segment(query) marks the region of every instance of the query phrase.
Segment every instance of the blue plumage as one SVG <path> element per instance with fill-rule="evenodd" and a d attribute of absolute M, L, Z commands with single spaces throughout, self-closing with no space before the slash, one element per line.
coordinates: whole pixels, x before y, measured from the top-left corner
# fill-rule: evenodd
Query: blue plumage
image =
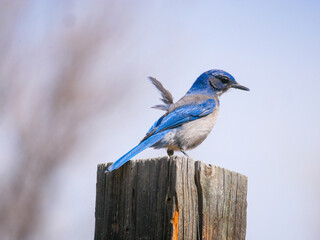
<path fill-rule="evenodd" d="M 146 135 L 138 145 L 111 165 L 106 172 L 110 172 L 120 167 L 137 154 L 149 147 L 158 148 L 167 148 L 168 156 L 172 155 L 174 151 L 180 151 L 186 155 L 185 151 L 194 148 L 203 142 L 211 131 L 215 123 L 219 109 L 219 97 L 230 88 L 236 88 L 249 91 L 249 89 L 237 83 L 232 75 L 222 70 L 209 70 L 201 75 L 195 82 L 185 96 L 181 98 L 178 102 L 174 103 L 171 93 L 163 87 L 161 83 L 155 79 L 150 77 L 150 79 L 161 93 L 163 101 L 166 105 L 158 105 L 154 107 L 167 112 L 155 122 L 149 130 Z"/>
<path fill-rule="evenodd" d="M 147 148 L 151 146 L 155 143 L 157 142 L 167 134 L 167 131 L 163 131 L 163 132 L 150 136 L 147 140 L 143 141 L 130 151 L 119 159 L 113 164 L 106 170 L 110 172 L 120 167 L 129 160 L 136 155 Z"/>
<path fill-rule="evenodd" d="M 163 118 L 159 125 L 156 129 L 155 132 L 156 133 L 165 129 L 171 129 L 179 126 L 185 123 L 196 120 L 197 119 L 205 116 L 211 113 L 215 107 L 216 105 L 215 101 L 213 99 L 209 99 L 205 101 L 201 103 L 202 102 L 196 102 L 194 103 L 189 105 L 185 105 L 177 108 L 173 111 Z"/>

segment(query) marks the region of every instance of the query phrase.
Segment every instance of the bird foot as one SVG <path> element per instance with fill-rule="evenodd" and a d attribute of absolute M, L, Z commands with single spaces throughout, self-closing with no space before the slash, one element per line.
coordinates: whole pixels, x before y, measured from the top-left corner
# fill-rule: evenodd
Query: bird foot
<path fill-rule="evenodd" d="M 182 149 L 179 150 L 187 157 L 189 157 L 189 155 Z"/>
<path fill-rule="evenodd" d="M 170 158 L 174 153 L 174 151 L 170 149 L 167 149 L 167 153 Z"/>

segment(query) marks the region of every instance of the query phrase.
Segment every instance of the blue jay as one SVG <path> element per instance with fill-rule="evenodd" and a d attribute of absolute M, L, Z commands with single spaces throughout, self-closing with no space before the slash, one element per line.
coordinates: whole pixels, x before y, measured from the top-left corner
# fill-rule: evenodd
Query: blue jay
<path fill-rule="evenodd" d="M 196 147 L 204 141 L 214 126 L 218 115 L 219 107 L 219 97 L 230 88 L 234 88 L 249 91 L 249 89 L 237 83 L 232 75 L 222 70 L 213 69 L 203 73 L 198 78 L 187 93 L 177 102 L 173 104 L 173 98 L 170 92 L 157 80 L 151 77 L 149 78 L 156 88 L 160 91 L 164 105 L 157 105 L 153 107 L 167 112 L 155 122 L 138 145 L 111 165 L 106 172 L 110 172 L 120 167 L 129 160 L 136 155 L 147 148 L 152 147 L 156 149 L 166 148 L 169 156 L 173 155 L 175 151 L 181 151 L 184 155 L 188 156 L 185 151 Z"/>

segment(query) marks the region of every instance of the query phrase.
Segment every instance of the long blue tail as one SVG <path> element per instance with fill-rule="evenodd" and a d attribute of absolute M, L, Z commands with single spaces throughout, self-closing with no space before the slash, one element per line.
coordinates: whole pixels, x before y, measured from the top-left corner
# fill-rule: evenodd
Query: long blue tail
<path fill-rule="evenodd" d="M 128 161 L 133 157 L 142 151 L 151 146 L 163 138 L 168 131 L 164 131 L 162 132 L 161 132 L 151 136 L 145 140 L 143 141 L 134 148 L 127 153 L 110 166 L 105 172 L 110 172 L 120 167 Z"/>

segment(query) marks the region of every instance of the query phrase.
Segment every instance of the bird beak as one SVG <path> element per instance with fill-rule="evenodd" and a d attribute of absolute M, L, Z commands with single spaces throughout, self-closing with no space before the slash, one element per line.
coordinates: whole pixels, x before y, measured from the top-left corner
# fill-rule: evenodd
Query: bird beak
<path fill-rule="evenodd" d="M 235 84 L 234 85 L 233 83 L 232 88 L 242 89 L 240 90 L 250 91 L 250 89 L 244 86 L 237 83 Z"/>

